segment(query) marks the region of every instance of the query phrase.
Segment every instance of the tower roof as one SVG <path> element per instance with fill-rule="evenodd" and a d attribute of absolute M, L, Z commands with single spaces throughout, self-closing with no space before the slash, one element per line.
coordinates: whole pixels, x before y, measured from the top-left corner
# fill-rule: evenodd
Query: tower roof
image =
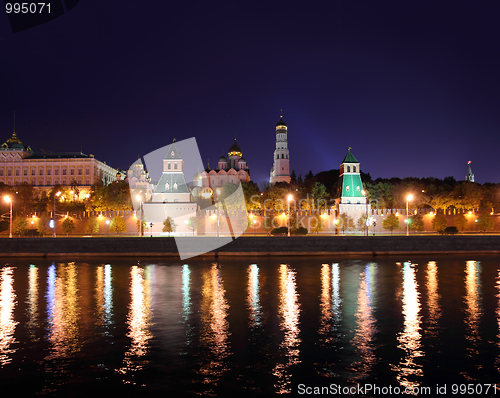
<path fill-rule="evenodd" d="M 233 154 L 240 156 L 242 156 L 242 151 L 239 147 L 236 142 L 236 137 L 233 144 L 229 150 L 229 156 L 231 156 Z"/>
<path fill-rule="evenodd" d="M 180 153 L 176 147 L 175 144 L 175 138 L 174 141 L 170 146 L 168 149 L 164 159 L 181 159 Z"/>
<path fill-rule="evenodd" d="M 223 154 L 219 159 L 218 161 L 220 162 L 224 162 L 227 163 L 227 160 L 225 156 Z"/>
<path fill-rule="evenodd" d="M 351 146 L 350 148 L 349 146 L 348 151 L 342 163 L 359 163 L 356 159 L 352 154 L 351 151 Z"/>
<path fill-rule="evenodd" d="M 286 128 L 287 124 L 283 121 L 283 117 L 281 115 L 280 117 L 280 121 L 276 124 L 277 128 L 279 126 L 285 126 Z"/>

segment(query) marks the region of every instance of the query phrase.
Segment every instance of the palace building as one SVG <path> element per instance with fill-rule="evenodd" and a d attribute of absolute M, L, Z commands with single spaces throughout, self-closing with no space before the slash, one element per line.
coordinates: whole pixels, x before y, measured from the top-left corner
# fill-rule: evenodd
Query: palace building
<path fill-rule="evenodd" d="M 273 185 L 278 182 L 283 182 L 290 183 L 291 177 L 290 178 L 289 156 L 289 152 L 287 140 L 287 124 L 283 121 L 283 117 L 280 115 L 280 120 L 276 126 L 276 148 L 274 152 L 274 163 L 270 173 L 270 184 Z"/>
<path fill-rule="evenodd" d="M 78 196 L 73 199 L 83 199 L 89 193 L 91 185 L 106 185 L 116 180 L 119 171 L 94 158 L 92 154 L 88 155 L 76 152 L 34 154 L 30 146 L 25 146 L 15 133 L 0 146 L 0 182 L 12 186 L 20 185 L 24 183 L 31 184 L 37 190 L 45 193 L 57 185 L 78 187 Z"/>

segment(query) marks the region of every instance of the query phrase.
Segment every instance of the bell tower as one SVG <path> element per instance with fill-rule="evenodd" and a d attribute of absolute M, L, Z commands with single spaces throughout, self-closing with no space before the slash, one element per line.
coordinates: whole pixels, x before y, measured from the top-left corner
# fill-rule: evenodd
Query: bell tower
<path fill-rule="evenodd" d="M 280 115 L 280 120 L 276 126 L 276 148 L 274 152 L 274 162 L 270 174 L 270 184 L 273 185 L 277 182 L 285 182 L 290 183 L 291 177 L 290 178 L 289 156 L 289 152 L 287 140 L 287 124 L 283 121 L 283 117 Z"/>

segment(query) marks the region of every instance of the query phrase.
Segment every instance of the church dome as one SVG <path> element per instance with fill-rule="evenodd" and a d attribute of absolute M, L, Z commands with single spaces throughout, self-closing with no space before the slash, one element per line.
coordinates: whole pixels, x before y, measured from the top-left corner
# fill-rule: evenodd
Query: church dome
<path fill-rule="evenodd" d="M 224 162 L 227 163 L 227 161 L 226 157 L 222 155 L 219 159 L 218 161 L 220 162 Z"/>
<path fill-rule="evenodd" d="M 242 151 L 239 147 L 236 142 L 236 137 L 233 144 L 229 150 L 229 156 L 242 156 Z"/>
<path fill-rule="evenodd" d="M 16 133 L 14 132 L 11 138 L 8 139 L 2 146 L 2 148 L 7 149 L 25 149 L 25 147 L 22 143 L 17 137 Z"/>
<path fill-rule="evenodd" d="M 283 120 L 282 116 L 280 116 L 280 121 L 276 124 L 277 128 L 278 126 L 282 126 L 286 127 L 287 125 Z"/>
<path fill-rule="evenodd" d="M 237 161 L 239 162 L 242 163 L 240 162 L 246 163 L 246 161 L 243 157 L 239 157 L 241 158 Z"/>
<path fill-rule="evenodd" d="M 193 178 L 193 180 L 200 180 L 202 179 L 202 175 L 201 175 L 198 170 L 194 175 Z"/>

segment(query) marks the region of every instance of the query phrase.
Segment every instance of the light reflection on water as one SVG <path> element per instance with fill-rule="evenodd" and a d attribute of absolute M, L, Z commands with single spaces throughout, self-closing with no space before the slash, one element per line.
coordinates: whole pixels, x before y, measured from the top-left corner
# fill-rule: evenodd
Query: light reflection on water
<path fill-rule="evenodd" d="M 390 259 L 375 262 L 351 261 L 336 263 L 318 262 L 278 264 L 268 259 L 254 263 L 193 264 L 145 265 L 54 263 L 27 263 L 0 268 L 0 364 L 5 380 L 11 375 L 22 374 L 31 379 L 44 378 L 32 393 L 52 394 L 81 378 L 86 370 L 79 363 L 92 362 L 87 378 L 90 390 L 93 378 L 144 391 L 160 382 L 147 376 L 152 370 L 170 379 L 165 385 L 185 388 L 187 393 L 218 396 L 230 385 L 235 394 L 241 389 L 254 394 L 295 393 L 297 384 L 313 380 L 326 386 L 333 382 L 346 386 L 361 382 L 394 383 L 410 388 L 429 385 L 433 373 L 449 366 L 448 358 L 453 357 L 458 382 L 494 383 L 499 372 L 500 354 L 500 274 L 495 261 L 444 260 L 396 263 Z"/>
<path fill-rule="evenodd" d="M 0 278 L 0 366 L 2 367 L 8 364 L 12 361 L 12 355 L 17 351 L 13 346 L 17 343 L 14 334 L 18 322 L 14 320 L 14 309 L 17 303 L 16 296 L 13 285 L 14 279 L 14 267 L 5 267 L 1 269 Z"/>
<path fill-rule="evenodd" d="M 373 294 L 375 273 L 377 269 L 373 263 L 365 265 L 365 271 L 361 274 L 360 287 L 358 293 L 358 303 L 355 315 L 357 325 L 355 331 L 355 335 L 352 342 L 356 349 L 356 353 L 360 356 L 360 360 L 352 364 L 351 369 L 355 371 L 357 375 L 354 379 L 366 378 L 370 373 L 377 360 L 375 353 L 374 336 L 377 333 L 376 322 L 374 315 L 374 303 Z"/>
<path fill-rule="evenodd" d="M 412 389 L 420 385 L 423 372 L 421 364 L 416 362 L 416 359 L 424 355 L 421 342 L 421 319 L 420 312 L 421 306 L 419 298 L 418 284 L 416 280 L 416 265 L 409 262 L 404 262 L 402 271 L 403 273 L 403 291 L 402 298 L 403 306 L 402 310 L 404 317 L 404 330 L 398 334 L 398 338 L 399 343 L 398 348 L 402 349 L 404 353 L 400 363 L 392 368 L 396 373 L 396 378 L 401 385 L 407 388 Z"/>
<path fill-rule="evenodd" d="M 150 330 L 152 325 L 151 292 L 151 279 L 154 266 L 147 266 L 145 269 L 139 266 L 132 266 L 130 272 L 131 281 L 130 288 L 131 302 L 129 306 L 129 313 L 127 317 L 127 322 L 129 330 L 127 337 L 131 338 L 131 343 L 123 361 L 123 366 L 117 371 L 124 375 L 123 383 L 137 384 L 134 378 L 136 372 L 140 370 L 147 364 L 146 360 L 141 358 L 148 354 L 149 342 L 153 336 Z"/>
<path fill-rule="evenodd" d="M 281 394 L 286 393 L 290 393 L 292 388 L 291 383 L 291 367 L 300 363 L 299 357 L 300 351 L 299 347 L 301 340 L 299 337 L 300 331 L 299 326 L 300 310 L 299 297 L 296 290 L 296 272 L 287 265 L 281 264 L 279 270 L 279 305 L 278 312 L 280 319 L 280 328 L 284 333 L 283 339 L 280 345 L 283 353 L 283 357 L 284 361 L 277 363 L 272 373 L 278 377 L 275 387 L 277 393 Z"/>
<path fill-rule="evenodd" d="M 220 269 L 218 264 L 213 264 L 210 268 L 203 271 L 202 301 L 201 306 L 202 333 L 200 339 L 203 346 L 209 349 L 209 350 L 202 360 L 199 373 L 203 378 L 203 382 L 207 387 L 207 393 L 213 394 L 212 390 L 217 384 L 222 375 L 229 370 L 226 360 L 230 354 L 229 331 L 229 325 L 227 319 L 229 306 L 225 298 L 225 291 Z"/>

